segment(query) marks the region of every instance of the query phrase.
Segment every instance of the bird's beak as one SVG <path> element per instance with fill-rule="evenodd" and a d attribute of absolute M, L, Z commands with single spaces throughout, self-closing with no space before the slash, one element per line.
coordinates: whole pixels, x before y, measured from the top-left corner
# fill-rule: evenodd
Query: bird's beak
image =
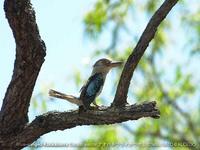
<path fill-rule="evenodd" d="M 113 67 L 117 67 L 122 65 L 124 63 L 119 61 L 117 62 L 111 62 L 109 66 L 112 68 Z"/>

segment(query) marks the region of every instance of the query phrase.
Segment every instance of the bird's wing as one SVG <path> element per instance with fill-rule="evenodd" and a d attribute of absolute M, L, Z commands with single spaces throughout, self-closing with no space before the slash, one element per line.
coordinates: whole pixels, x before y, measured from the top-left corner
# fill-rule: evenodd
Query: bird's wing
<path fill-rule="evenodd" d="M 80 92 L 82 92 L 86 85 L 87 84 L 84 84 L 79 91 Z"/>
<path fill-rule="evenodd" d="M 89 83 L 91 76 L 84 85 L 80 88 L 79 92 L 82 92 Z M 93 77 L 93 76 L 92 75 L 92 77 Z"/>
<path fill-rule="evenodd" d="M 99 93 L 103 85 L 104 81 L 102 75 L 103 74 L 96 74 L 92 76 L 88 79 L 88 80 L 85 86 L 83 86 L 81 94 L 80 99 L 82 99 L 83 103 L 87 104 L 87 105 L 91 103 L 93 101 L 94 101 L 95 98 L 98 93 L 98 91 Z"/>

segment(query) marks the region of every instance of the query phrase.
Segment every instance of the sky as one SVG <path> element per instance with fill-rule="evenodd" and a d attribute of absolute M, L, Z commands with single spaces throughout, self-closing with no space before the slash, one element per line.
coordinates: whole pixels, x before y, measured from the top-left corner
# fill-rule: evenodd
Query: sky
<path fill-rule="evenodd" d="M 79 1 L 79 4 L 75 1 L 66 2 L 65 0 L 60 0 L 58 4 L 55 0 L 50 1 L 44 0 L 42 1 L 32 0 L 33 7 L 35 8 L 36 14 L 37 23 L 39 27 L 41 37 L 45 42 L 47 49 L 47 55 L 45 58 L 45 62 L 43 65 L 37 81 L 36 87 L 34 92 L 37 92 L 37 88 L 44 84 L 54 81 L 59 84 L 66 80 L 66 76 L 72 74 L 75 69 L 79 69 L 85 67 L 84 63 L 83 63 L 93 49 L 88 44 L 84 44 L 83 29 L 83 25 L 82 20 L 84 15 L 91 6 L 92 2 L 90 1 Z M 0 37 L 1 45 L 0 67 L 5 69 L 1 75 L 0 86 L 1 84 L 0 93 L 0 99 L 2 99 L 12 75 L 13 68 L 13 64 L 15 57 L 15 44 L 11 29 L 10 29 L 3 10 L 3 0 L 0 3 L 1 8 L 0 15 L 1 20 L 0 27 L 0 32 L 2 36 Z M 68 87 L 69 92 L 73 92 L 73 88 Z"/>
<path fill-rule="evenodd" d="M 78 95 L 78 90 L 72 79 L 75 70 L 79 70 L 86 79 L 91 73 L 90 69 L 95 60 L 90 60 L 89 58 L 91 54 L 95 49 L 95 45 L 85 39 L 84 33 L 83 18 L 87 11 L 93 7 L 94 0 L 89 0 L 85 1 L 81 0 L 76 1 L 56 0 L 33 0 L 31 1 L 36 12 L 36 20 L 39 28 L 40 34 L 46 45 L 47 49 L 47 54 L 33 92 L 33 97 L 43 89 L 44 99 L 49 100 L 48 93 L 48 89 L 52 88 L 65 93 L 74 95 Z M 0 105 L 2 104 L 2 100 L 6 91 L 8 85 L 11 79 L 15 56 L 15 44 L 11 29 L 10 29 L 3 10 L 3 0 L 0 3 L 0 34 L 1 32 L 0 41 L 0 67 L 2 71 L 0 78 Z M 41 143 L 50 143 L 58 141 L 61 143 L 75 144 L 80 142 L 91 134 L 91 130 L 90 126 L 81 126 L 63 131 L 52 132 L 42 136 Z M 59 100 L 55 100 L 55 101 L 47 103 L 47 111 L 53 110 L 60 111 L 66 111 L 70 109 L 76 109 L 77 107 L 65 101 Z M 181 49 L 176 41 L 177 37 L 171 38 L 172 46 L 168 48 L 168 55 L 174 63 L 181 63 L 182 59 L 176 59 L 180 56 L 173 51 L 173 45 L 175 45 Z M 30 107 L 29 112 L 30 121 L 34 119 L 36 115 L 39 115 L 44 112 L 36 112 L 32 111 L 32 107 Z M 136 32 L 141 32 L 145 26 L 145 23 L 143 27 L 134 26 Z M 166 59 L 166 62 L 160 62 L 159 65 L 163 65 L 163 68 L 170 65 L 165 63 L 170 61 Z M 176 27 L 172 30 L 178 31 L 179 22 L 175 21 Z M 184 35 L 179 35 L 179 40 L 184 41 Z M 111 99 L 111 95 L 108 94 L 104 97 Z M 108 90 L 104 90 L 104 94 L 107 93 L 112 93 Z M 176 18 L 173 13 L 168 16 L 174 18 Z M 113 81 L 106 81 L 106 85 L 110 84 Z M 111 72 L 108 77 L 109 79 L 113 73 Z M 170 37 L 174 36 L 172 31 Z M 183 53 L 181 57 L 185 57 Z M 47 149 L 53 149 L 52 147 Z"/>

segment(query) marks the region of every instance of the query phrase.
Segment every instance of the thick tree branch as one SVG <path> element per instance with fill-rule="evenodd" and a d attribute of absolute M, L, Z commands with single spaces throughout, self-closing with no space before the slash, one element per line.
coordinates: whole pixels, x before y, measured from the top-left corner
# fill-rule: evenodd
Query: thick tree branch
<path fill-rule="evenodd" d="M 0 134 L 15 134 L 21 130 L 28 121 L 27 113 L 30 102 L 30 100 L 35 83 L 42 64 L 44 62 L 44 58 L 46 54 L 45 51 L 46 50 L 44 42 L 41 39 L 35 19 L 35 13 L 30 3 L 30 0 L 5 0 L 4 7 L 5 12 L 10 26 L 13 32 L 16 44 L 16 57 L 12 79 L 9 85 L 3 101 L 3 104 L 1 109 L 0 118 Z"/>
<path fill-rule="evenodd" d="M 12 139 L 12 146 L 15 147 L 17 142 L 17 144 L 21 148 L 30 144 L 42 135 L 51 131 L 62 130 L 68 129 L 81 125 L 97 125 L 110 124 L 119 123 L 130 120 L 135 120 L 139 119 L 143 117 L 149 117 L 158 118 L 160 117 L 160 113 L 158 109 L 156 107 L 156 102 L 152 101 L 154 102 L 148 102 L 141 104 L 134 105 L 124 106 L 120 108 L 113 108 L 115 107 L 109 108 L 102 108 L 99 110 L 89 110 L 80 114 L 78 111 L 62 112 L 49 112 L 45 114 L 39 116 L 28 125 L 24 128 L 23 132 L 22 132 L 17 136 Z"/>
<path fill-rule="evenodd" d="M 131 79 L 133 75 L 133 73 L 136 67 L 144 53 L 150 42 L 153 38 L 156 32 L 158 27 L 173 7 L 178 1 L 179 0 L 165 0 L 165 1 L 161 6 L 155 13 L 150 20 L 146 27 L 144 31 L 132 53 L 127 60 L 121 75 L 117 90 L 113 104 L 113 105 L 117 106 L 121 106 L 127 103 L 127 95 Z"/>

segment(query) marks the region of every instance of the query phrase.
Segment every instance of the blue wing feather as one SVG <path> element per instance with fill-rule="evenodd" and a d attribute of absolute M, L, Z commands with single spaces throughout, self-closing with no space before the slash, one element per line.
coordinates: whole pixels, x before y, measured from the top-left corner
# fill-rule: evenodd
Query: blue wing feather
<path fill-rule="evenodd" d="M 101 73 L 97 73 L 99 74 L 96 74 L 92 76 L 88 79 L 88 81 L 84 87 L 83 88 L 81 92 L 80 99 L 84 102 L 82 103 L 86 106 L 84 107 L 89 107 L 90 104 L 95 100 L 96 96 L 101 89 L 104 83 L 104 79 L 102 74 Z"/>

